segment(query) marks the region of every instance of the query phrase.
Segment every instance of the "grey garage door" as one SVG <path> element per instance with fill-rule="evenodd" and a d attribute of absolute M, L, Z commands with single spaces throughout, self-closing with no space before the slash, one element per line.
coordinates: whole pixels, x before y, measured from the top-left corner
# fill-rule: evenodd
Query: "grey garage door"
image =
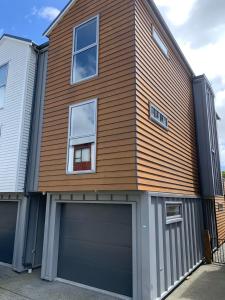
<path fill-rule="evenodd" d="M 62 204 L 60 233 L 59 242 L 58 271 L 58 277 L 86 285 L 100 289 L 132 297 L 132 205 L 91 204 Z"/>
<path fill-rule="evenodd" d="M 0 202 L 0 261 L 5 263 L 12 264 L 14 246 L 15 232 L 16 227 L 17 211 L 17 206 L 18 206 L 17 202 Z"/>

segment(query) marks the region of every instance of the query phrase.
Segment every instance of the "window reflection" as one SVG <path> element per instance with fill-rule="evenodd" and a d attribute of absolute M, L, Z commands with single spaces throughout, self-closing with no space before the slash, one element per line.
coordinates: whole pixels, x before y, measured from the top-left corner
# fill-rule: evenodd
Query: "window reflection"
<path fill-rule="evenodd" d="M 82 25 L 76 29 L 75 50 L 78 51 L 92 44 L 96 43 L 96 29 L 97 21 L 98 20 L 94 19 Z"/>
<path fill-rule="evenodd" d="M 89 136 L 95 134 L 95 105 L 93 102 L 75 107 L 72 109 L 71 122 L 71 137 L 75 138 Z"/>
<path fill-rule="evenodd" d="M 97 57 L 97 46 L 94 47 L 79 53 L 75 56 L 74 75 L 75 81 L 79 81 L 85 78 L 90 77 L 96 74 L 97 64 L 96 65 Z"/>
<path fill-rule="evenodd" d="M 83 24 L 76 28 L 74 34 L 75 34 L 74 41 L 73 65 L 72 80 L 74 82 L 78 82 L 95 76 L 98 72 L 98 61 L 97 63 L 98 55 L 98 30 L 99 32 L 98 23 L 98 16 L 88 21 L 84 24 Z"/>

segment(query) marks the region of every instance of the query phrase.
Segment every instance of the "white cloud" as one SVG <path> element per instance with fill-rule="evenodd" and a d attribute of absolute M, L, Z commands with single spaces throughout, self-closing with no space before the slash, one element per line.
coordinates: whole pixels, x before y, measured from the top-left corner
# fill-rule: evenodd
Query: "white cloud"
<path fill-rule="evenodd" d="M 182 0 L 155 0 L 155 2 L 159 8 L 164 9 L 167 17 L 175 26 L 179 26 L 187 21 L 190 15 L 191 10 L 196 0 L 180 1 Z"/>
<path fill-rule="evenodd" d="M 223 171 L 225 168 L 225 144 L 220 144 L 220 156 L 221 164 Z"/>
<path fill-rule="evenodd" d="M 31 15 L 36 16 L 38 16 L 49 21 L 53 21 L 58 15 L 60 12 L 57 8 L 49 6 L 43 7 L 39 9 L 36 9 L 38 8 L 34 6 L 32 9 L 32 11 Z"/>
<path fill-rule="evenodd" d="M 216 105 L 219 110 L 221 107 L 225 107 L 225 89 L 216 93 Z"/>
<path fill-rule="evenodd" d="M 41 17 L 50 21 L 52 21 L 57 17 L 60 12 L 57 8 L 53 7 L 44 7 L 40 9 L 38 13 L 40 17 Z"/>
<path fill-rule="evenodd" d="M 222 81 L 225 85 L 225 59 L 223 59 L 225 51 L 225 35 L 220 38 L 215 43 L 211 43 L 205 46 L 197 48 L 191 48 L 190 43 L 183 40 L 179 40 L 179 43 L 184 53 L 194 70 L 196 74 L 206 73 L 207 77 L 211 80 L 218 77 L 222 77 Z"/>

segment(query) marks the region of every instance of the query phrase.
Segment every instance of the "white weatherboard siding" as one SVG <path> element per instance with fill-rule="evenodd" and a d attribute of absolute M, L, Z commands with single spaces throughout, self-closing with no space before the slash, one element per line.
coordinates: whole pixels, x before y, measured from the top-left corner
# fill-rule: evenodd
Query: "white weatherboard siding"
<path fill-rule="evenodd" d="M 6 37 L 0 41 L 0 66 L 8 62 L 8 73 L 6 89 L 6 96 L 4 108 L 0 110 L 0 123 L 2 126 L 2 134 L 0 138 L 0 192 L 23 192 L 24 190 L 25 173 L 26 169 L 29 134 L 30 123 L 33 94 L 35 76 L 36 56 L 32 46 L 29 43 Z"/>

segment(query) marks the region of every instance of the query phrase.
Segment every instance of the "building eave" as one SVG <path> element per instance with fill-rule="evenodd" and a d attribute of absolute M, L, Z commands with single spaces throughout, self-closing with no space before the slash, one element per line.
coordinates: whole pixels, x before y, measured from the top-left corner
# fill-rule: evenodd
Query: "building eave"
<path fill-rule="evenodd" d="M 32 40 L 25 38 L 9 34 L 5 34 L 7 33 L 3 34 L 0 38 L 0 41 L 5 38 L 13 39 L 18 41 L 23 42 L 30 45 L 35 47 L 37 46 Z"/>

